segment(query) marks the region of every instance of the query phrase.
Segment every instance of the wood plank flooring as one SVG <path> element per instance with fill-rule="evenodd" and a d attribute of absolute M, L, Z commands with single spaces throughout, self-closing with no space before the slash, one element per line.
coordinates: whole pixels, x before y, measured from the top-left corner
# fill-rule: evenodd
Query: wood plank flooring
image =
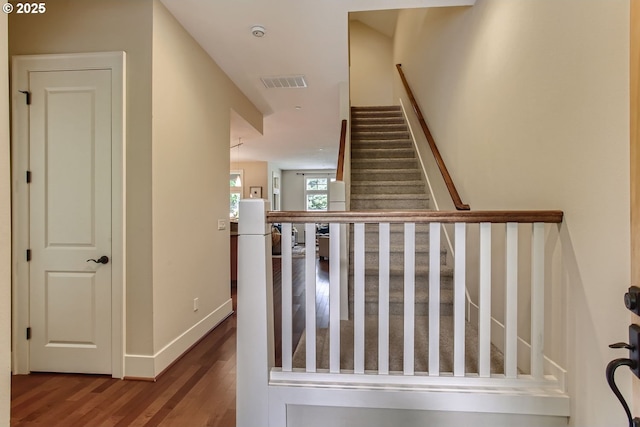
<path fill-rule="evenodd" d="M 37 373 L 12 377 L 11 426 L 92 426 L 184 426 L 188 427 L 209 426 L 235 427 L 236 335 L 236 319 L 238 314 L 234 314 L 212 331 L 154 382 L 134 381 L 122 381 L 105 376 Z M 304 329 L 304 258 L 294 258 L 293 263 L 294 349 Z M 328 323 L 328 261 L 318 261 L 317 276 L 317 313 L 318 327 L 325 327 Z M 274 310 L 276 322 L 275 337 L 277 350 L 281 347 L 280 326 L 279 321 L 281 309 L 280 274 L 280 259 L 274 258 Z M 235 290 L 232 294 L 235 310 Z M 279 350 L 276 356 L 278 364 L 280 359 Z"/>

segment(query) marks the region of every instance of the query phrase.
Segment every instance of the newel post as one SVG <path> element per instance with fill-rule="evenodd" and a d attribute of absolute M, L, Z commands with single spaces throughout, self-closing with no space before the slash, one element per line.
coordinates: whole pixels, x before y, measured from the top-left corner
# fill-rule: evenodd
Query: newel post
<path fill-rule="evenodd" d="M 274 364 L 273 311 L 273 293 L 270 225 L 266 222 L 267 201 L 260 199 L 246 199 L 240 201 L 239 207 L 238 248 L 237 314 L 237 363 L 236 422 L 238 427 L 251 427 L 263 425 L 269 418 L 269 403 L 268 388 L 269 370 Z"/>
<path fill-rule="evenodd" d="M 341 320 L 348 320 L 348 274 L 349 262 L 348 258 L 349 254 L 347 250 L 348 245 L 347 238 L 347 225 L 343 223 L 340 227 L 340 279 L 340 316 Z M 335 181 L 330 183 L 329 192 L 329 211 L 346 211 L 346 187 L 344 181 Z"/>

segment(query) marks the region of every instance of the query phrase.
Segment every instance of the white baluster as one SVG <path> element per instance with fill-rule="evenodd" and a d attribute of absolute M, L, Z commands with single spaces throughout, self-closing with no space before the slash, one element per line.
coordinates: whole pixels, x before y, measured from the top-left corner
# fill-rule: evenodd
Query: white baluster
<path fill-rule="evenodd" d="M 362 223 L 354 224 L 354 373 L 359 374 L 363 374 L 365 369 L 365 314 L 364 305 L 365 295 L 364 291 L 365 251 L 365 225 Z"/>
<path fill-rule="evenodd" d="M 281 251 L 282 255 L 281 262 L 281 283 L 282 305 L 282 371 L 292 371 L 292 223 L 283 223 L 281 231 Z"/>
<path fill-rule="evenodd" d="M 454 272 L 454 376 L 465 376 L 465 333 L 466 279 L 466 223 L 455 223 L 455 249 Z"/>
<path fill-rule="evenodd" d="M 544 272 L 544 223 L 533 223 L 532 247 L 531 288 L 531 375 L 536 379 L 542 379 L 544 375 Z"/>
<path fill-rule="evenodd" d="M 518 223 L 506 223 L 506 283 L 505 316 L 505 351 L 504 355 L 505 371 L 506 378 L 516 378 L 517 374 L 518 310 Z"/>
<path fill-rule="evenodd" d="M 390 262 L 389 258 L 390 242 L 390 223 L 379 223 L 379 295 L 378 318 L 379 323 L 378 332 L 378 374 L 389 374 L 389 284 Z"/>
<path fill-rule="evenodd" d="M 316 269 L 315 248 L 312 249 L 315 240 L 316 228 L 314 223 L 307 223 L 305 226 L 305 240 L 307 248 L 305 252 L 305 313 L 306 349 L 306 372 L 316 372 Z"/>
<path fill-rule="evenodd" d="M 403 369 L 404 375 L 414 375 L 415 321 L 415 223 L 405 223 L 404 230 L 404 360 Z"/>
<path fill-rule="evenodd" d="M 329 320 L 330 360 L 329 369 L 331 373 L 340 373 L 340 328 L 341 308 L 340 304 L 341 296 L 340 278 L 341 274 L 340 263 L 340 224 L 331 223 L 330 226 L 330 247 L 329 258 L 330 276 L 329 299 Z"/>
<path fill-rule="evenodd" d="M 440 340 L 440 223 L 430 223 L 429 267 L 429 368 L 428 366 L 429 376 L 439 376 L 440 370 L 439 366 Z"/>
<path fill-rule="evenodd" d="M 480 223 L 480 282 L 479 305 L 479 340 L 478 371 L 480 377 L 490 377 L 491 316 L 491 223 Z"/>

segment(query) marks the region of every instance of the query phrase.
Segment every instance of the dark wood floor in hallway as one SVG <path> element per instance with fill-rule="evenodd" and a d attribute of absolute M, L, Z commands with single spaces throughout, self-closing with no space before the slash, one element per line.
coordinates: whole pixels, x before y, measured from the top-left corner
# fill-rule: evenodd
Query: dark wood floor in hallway
<path fill-rule="evenodd" d="M 41 373 L 12 377 L 11 426 L 80 426 L 172 426 L 189 427 L 210 426 L 235 427 L 236 333 L 236 320 L 237 314 L 233 314 L 205 337 L 154 382 L 136 381 L 123 381 L 104 376 Z M 293 259 L 294 304 L 295 310 L 294 317 L 294 347 L 304 328 L 304 258 Z M 328 261 L 318 261 L 317 278 L 317 302 L 318 324 L 325 322 L 327 307 L 325 295 L 328 291 Z M 280 284 L 280 259 L 274 258 L 274 313 L 277 320 L 281 311 Z M 276 348 L 280 347 L 280 327 L 276 319 Z M 233 295 L 235 310 L 235 291 Z M 277 353 L 276 360 L 281 359 Z"/>

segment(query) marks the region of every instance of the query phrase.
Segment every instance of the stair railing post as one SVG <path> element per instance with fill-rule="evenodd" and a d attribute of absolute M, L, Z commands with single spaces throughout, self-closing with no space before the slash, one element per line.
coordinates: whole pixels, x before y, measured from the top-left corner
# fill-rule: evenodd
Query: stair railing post
<path fill-rule="evenodd" d="M 236 418 L 238 427 L 250 427 L 262 425 L 269 419 L 269 392 L 268 385 L 270 368 L 274 366 L 273 288 L 270 226 L 266 221 L 267 201 L 262 199 L 246 199 L 239 202 L 237 309 L 237 355 Z"/>
<path fill-rule="evenodd" d="M 340 227 L 340 255 L 339 259 L 340 265 L 340 316 L 341 320 L 348 320 L 348 272 L 349 264 L 347 246 L 348 248 L 347 233 L 347 225 L 343 223 Z M 346 187 L 344 181 L 335 181 L 330 183 L 329 188 L 329 211 L 346 211 Z"/>

